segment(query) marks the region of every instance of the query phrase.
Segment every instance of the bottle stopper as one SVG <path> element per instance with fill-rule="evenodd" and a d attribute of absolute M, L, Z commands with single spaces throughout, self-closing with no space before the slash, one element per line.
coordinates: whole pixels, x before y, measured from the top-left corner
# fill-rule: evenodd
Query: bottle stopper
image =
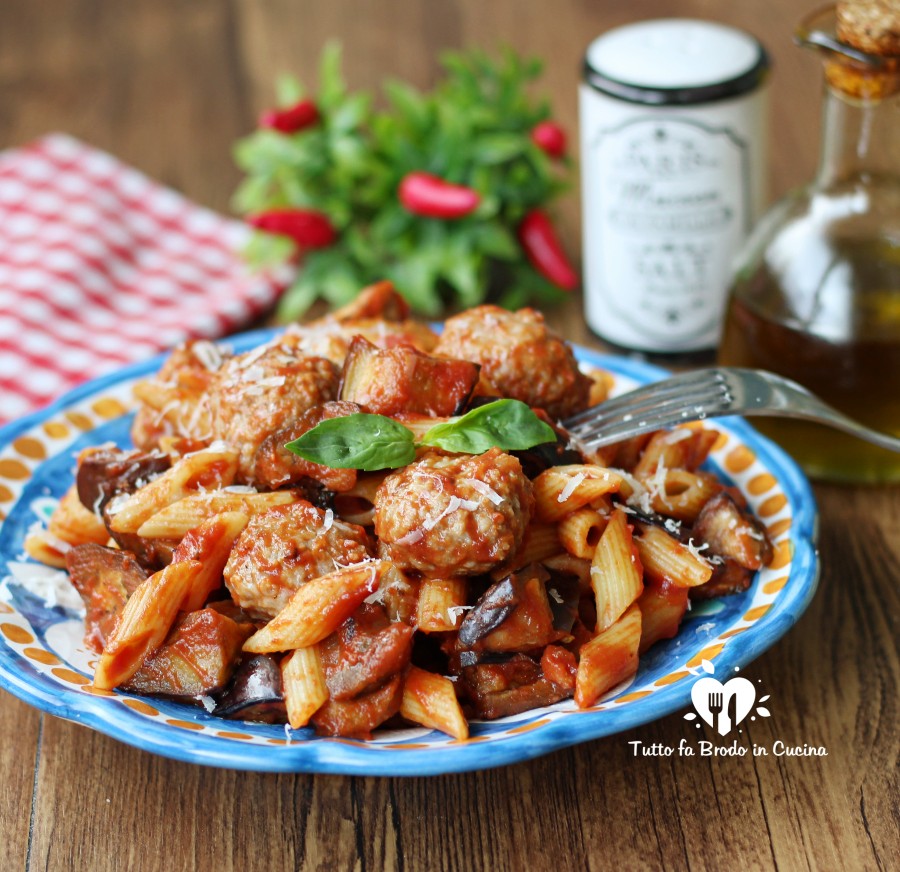
<path fill-rule="evenodd" d="M 836 7 L 836 35 L 841 43 L 867 55 L 868 62 L 854 57 L 835 55 L 826 63 L 826 79 L 831 87 L 847 97 L 864 102 L 879 101 L 900 91 L 900 0 L 841 0 Z"/>

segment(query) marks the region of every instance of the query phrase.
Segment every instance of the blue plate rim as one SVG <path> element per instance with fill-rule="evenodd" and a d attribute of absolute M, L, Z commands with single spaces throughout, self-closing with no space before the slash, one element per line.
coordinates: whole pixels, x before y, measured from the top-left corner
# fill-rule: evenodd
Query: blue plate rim
<path fill-rule="evenodd" d="M 617 708 L 567 713 L 529 732 L 493 739 L 488 743 L 464 743 L 442 746 L 445 751 L 383 748 L 346 740 L 319 738 L 308 742 L 299 730 L 289 743 L 269 747 L 184 731 L 150 719 L 142 719 L 140 734 L 133 731 L 132 711 L 107 699 L 53 684 L 31 668 L 3 639 L 0 643 L 0 687 L 43 712 L 85 725 L 136 748 L 180 761 L 250 771 L 389 776 L 437 775 L 488 769 L 524 761 L 586 741 L 602 738 L 660 719 L 690 705 L 690 682 L 682 680 L 654 692 L 652 696 Z M 778 482 L 792 504 L 792 549 L 791 580 L 768 612 L 740 636 L 740 644 L 726 644 L 716 659 L 716 668 L 729 672 L 747 665 L 781 638 L 803 614 L 818 587 L 820 568 L 817 550 L 817 506 L 811 486 L 796 462 L 744 420 L 728 419 L 721 427 L 751 446 L 767 467 L 778 469 Z M 109 372 L 72 389 L 52 403 L 0 428 L 0 449 L 45 420 L 111 386 L 154 372 L 166 357 L 167 352 Z M 573 344 L 578 360 L 640 382 L 667 377 L 667 370 L 642 361 L 603 353 Z M 277 335 L 279 329 L 267 328 L 226 338 L 222 343 L 242 352 Z M 243 722 L 224 722 L 223 729 L 244 730 Z M 535 715 L 525 712 L 522 721 L 534 720 Z M 187 717 L 195 709 L 183 705 Z"/>

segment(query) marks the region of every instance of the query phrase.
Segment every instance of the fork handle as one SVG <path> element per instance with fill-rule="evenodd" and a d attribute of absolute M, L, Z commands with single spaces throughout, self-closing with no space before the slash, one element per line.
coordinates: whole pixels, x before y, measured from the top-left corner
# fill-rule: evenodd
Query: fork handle
<path fill-rule="evenodd" d="M 801 385 L 789 379 L 758 370 L 749 370 L 756 375 L 762 376 L 767 382 L 771 379 L 779 389 L 787 388 L 795 393 L 789 397 L 768 385 L 768 395 L 749 394 L 741 398 L 742 410 L 740 414 L 744 416 L 771 416 L 791 418 L 827 424 L 837 429 L 890 451 L 900 452 L 900 439 L 888 435 L 862 425 L 840 412 L 811 393 Z"/>

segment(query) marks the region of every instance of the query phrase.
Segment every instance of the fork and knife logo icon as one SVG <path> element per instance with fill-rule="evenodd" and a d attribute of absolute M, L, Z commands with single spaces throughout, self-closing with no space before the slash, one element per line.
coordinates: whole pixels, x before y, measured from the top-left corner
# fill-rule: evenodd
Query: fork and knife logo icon
<path fill-rule="evenodd" d="M 738 726 L 752 711 L 756 700 L 756 689 L 749 680 L 740 676 L 736 676 L 723 683 L 711 676 L 705 676 L 696 681 L 692 689 L 691 698 L 695 710 L 700 717 L 721 736 L 725 736 Z"/>

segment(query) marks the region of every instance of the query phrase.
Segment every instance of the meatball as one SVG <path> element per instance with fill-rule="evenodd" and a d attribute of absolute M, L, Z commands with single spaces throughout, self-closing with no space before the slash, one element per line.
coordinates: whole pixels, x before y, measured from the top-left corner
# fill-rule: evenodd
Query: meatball
<path fill-rule="evenodd" d="M 224 359 L 217 346 L 207 340 L 197 340 L 184 343 L 173 350 L 157 374 L 151 378 L 139 381 L 133 389 L 139 405 L 132 429 L 132 438 L 136 447 L 148 451 L 158 446 L 160 438 L 168 436 L 205 440 L 210 437 L 210 424 L 208 410 L 202 401 Z"/>
<path fill-rule="evenodd" d="M 291 347 L 278 342 L 230 359 L 221 368 L 205 399 L 210 413 L 212 438 L 223 440 L 239 452 L 239 476 L 242 481 L 253 482 L 256 451 L 267 436 L 291 425 L 308 409 L 336 398 L 339 382 L 339 371 L 333 363 L 325 358 L 304 356 Z"/>
<path fill-rule="evenodd" d="M 481 455 L 449 455 L 436 451 L 428 452 L 412 464 L 385 478 L 375 495 L 375 531 L 380 540 L 382 555 L 403 569 L 415 569 L 427 574 L 473 575 L 485 572 L 512 555 L 520 545 L 534 506 L 532 487 L 516 458 L 493 448 Z"/>
<path fill-rule="evenodd" d="M 511 312 L 489 304 L 466 311 L 449 319 L 434 351 L 434 355 L 467 360 L 481 364 L 483 376 L 506 397 L 518 399 L 532 406 L 541 408 L 556 419 L 587 409 L 591 380 L 580 371 L 570 348 L 559 335 L 546 327 L 543 316 L 532 308 Z"/>
<path fill-rule="evenodd" d="M 307 581 L 334 571 L 337 563 L 344 564 L 358 563 L 370 557 L 367 534 L 362 527 L 343 522 L 306 502 L 275 507 L 252 518 L 237 540 L 224 570 L 225 583 L 235 602 L 253 616 L 271 618 L 283 609 L 295 591 Z"/>

